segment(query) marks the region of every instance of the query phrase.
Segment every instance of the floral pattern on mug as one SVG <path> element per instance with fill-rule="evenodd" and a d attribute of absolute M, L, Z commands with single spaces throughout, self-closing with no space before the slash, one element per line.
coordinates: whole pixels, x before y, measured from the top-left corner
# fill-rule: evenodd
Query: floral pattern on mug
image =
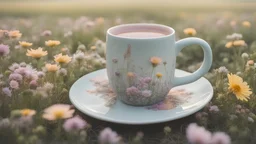
<path fill-rule="evenodd" d="M 192 93 L 187 91 L 186 89 L 179 89 L 173 88 L 175 89 L 170 90 L 168 94 L 164 100 L 153 105 L 145 107 L 146 108 L 150 110 L 169 110 L 174 108 L 182 104 L 187 102 L 189 98 L 191 98 Z M 91 81 L 93 84 L 95 88 L 92 90 L 88 90 L 86 91 L 92 94 L 96 94 L 96 95 L 101 97 L 102 98 L 106 101 L 105 106 L 109 107 L 113 106 L 116 102 L 117 98 L 117 95 L 114 93 L 109 84 L 109 82 L 106 77 L 101 76 L 93 79 L 91 79 Z M 140 93 L 138 88 L 134 87 L 129 87 L 131 88 L 127 88 L 129 94 L 135 94 Z M 144 90 L 140 92 L 143 97 L 149 97 L 152 95 L 152 91 L 150 90 Z M 141 80 L 145 83 L 150 83 L 152 79 L 148 77 Z"/>
<path fill-rule="evenodd" d="M 119 59 L 115 58 L 112 59 L 112 69 L 111 84 L 113 89 L 117 94 L 121 100 L 128 104 L 135 105 L 149 105 L 154 104 L 164 99 L 164 98 L 168 93 L 172 85 L 165 79 L 170 79 L 167 74 L 166 67 L 167 63 L 161 58 L 157 56 L 153 56 L 148 59 L 145 59 L 151 67 L 151 70 L 145 70 L 142 68 L 140 68 L 141 71 L 136 70 L 136 67 L 134 63 L 131 58 L 132 53 L 131 52 L 131 45 L 128 45 L 127 49 L 123 55 L 124 61 L 123 63 L 118 63 Z M 158 67 L 162 67 L 164 69 L 164 73 L 158 72 Z M 164 76 L 168 78 L 163 79 Z"/>

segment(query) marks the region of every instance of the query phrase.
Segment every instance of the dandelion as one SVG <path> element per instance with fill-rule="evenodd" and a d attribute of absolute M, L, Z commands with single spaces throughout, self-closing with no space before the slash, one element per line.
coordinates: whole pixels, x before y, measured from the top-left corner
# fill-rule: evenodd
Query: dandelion
<path fill-rule="evenodd" d="M 76 53 L 73 55 L 74 60 L 78 61 L 79 62 L 83 62 L 81 61 L 85 60 L 85 58 L 86 58 L 84 53 L 80 51 Z"/>
<path fill-rule="evenodd" d="M 195 36 L 197 32 L 196 31 L 194 28 L 187 28 L 183 30 L 184 34 L 191 36 Z"/>
<path fill-rule="evenodd" d="M 62 76 L 66 76 L 67 74 L 67 70 L 63 68 L 62 68 L 58 70 L 58 75 Z"/>
<path fill-rule="evenodd" d="M 49 41 L 45 41 L 45 45 L 50 47 L 54 47 L 60 45 L 60 41 L 54 40 L 47 40 Z"/>
<path fill-rule="evenodd" d="M 161 63 L 162 61 L 162 59 L 158 57 L 152 57 L 151 56 L 150 61 L 153 67 L 155 67 Z"/>
<path fill-rule="evenodd" d="M 248 21 L 243 21 L 242 24 L 244 27 L 249 28 L 251 27 L 251 23 Z"/>
<path fill-rule="evenodd" d="M 228 74 L 229 86 L 229 90 L 236 95 L 237 99 L 241 100 L 248 101 L 249 97 L 252 93 L 251 90 L 246 82 L 243 82 L 243 79 L 240 77 L 236 75 L 232 74 Z"/>
<path fill-rule="evenodd" d="M 244 40 L 235 40 L 233 43 L 233 45 L 238 47 L 241 46 L 246 46 L 246 44 Z"/>
<path fill-rule="evenodd" d="M 197 125 L 198 124 L 193 123 L 189 125 L 186 131 L 186 135 L 189 142 L 193 144 L 206 144 L 210 143 L 211 139 L 211 133 L 204 128 Z"/>
<path fill-rule="evenodd" d="M 246 53 L 242 53 L 241 57 L 244 59 L 248 59 L 249 57 L 250 56 Z"/>
<path fill-rule="evenodd" d="M 40 47 L 37 49 L 33 49 L 27 50 L 27 51 L 26 55 L 34 58 L 38 59 L 42 57 L 47 55 L 48 54 L 47 51 L 42 51 L 44 50 Z"/>
<path fill-rule="evenodd" d="M 24 116 L 32 116 L 36 114 L 36 111 L 31 109 L 24 109 L 20 110 L 21 115 Z"/>
<path fill-rule="evenodd" d="M 19 89 L 19 83 L 17 81 L 13 80 L 11 80 L 9 84 L 12 89 Z"/>
<path fill-rule="evenodd" d="M 99 135 L 99 140 L 100 144 L 117 144 L 120 140 L 120 138 L 116 132 L 111 130 L 110 128 L 106 128 L 102 130 Z"/>
<path fill-rule="evenodd" d="M 45 119 L 50 120 L 56 120 L 69 118 L 73 116 L 74 111 L 75 110 L 71 109 L 71 106 L 66 104 L 55 104 L 49 107 L 44 110 L 44 113 L 42 117 Z"/>
<path fill-rule="evenodd" d="M 228 73 L 228 69 L 224 66 L 220 66 L 222 67 L 219 67 L 218 72 L 221 73 Z"/>
<path fill-rule="evenodd" d="M 212 139 L 210 143 L 213 144 L 230 144 L 231 143 L 231 139 L 230 138 L 226 133 L 222 132 L 217 132 L 213 134 Z"/>
<path fill-rule="evenodd" d="M 10 50 L 8 45 L 0 44 L 0 56 L 5 56 L 9 54 Z"/>
<path fill-rule="evenodd" d="M 2 92 L 6 95 L 10 97 L 11 97 L 12 93 L 10 89 L 8 87 L 4 87 L 3 89 L 2 87 Z"/>
<path fill-rule="evenodd" d="M 59 70 L 60 67 L 56 64 L 46 64 L 45 67 L 46 68 L 48 72 L 57 72 L 55 71 Z"/>
<path fill-rule="evenodd" d="M 62 63 L 60 64 L 65 63 L 69 63 L 70 62 L 72 57 L 70 57 L 67 55 L 57 54 L 59 55 L 55 55 L 54 57 L 54 61 L 58 63 Z"/>
<path fill-rule="evenodd" d="M 11 31 L 9 31 L 8 34 L 9 37 L 12 38 L 19 38 L 23 35 L 19 32 L 21 31 L 15 30 Z"/>
<path fill-rule="evenodd" d="M 64 122 L 63 127 L 66 132 L 68 132 L 77 131 L 85 128 L 87 123 L 81 118 L 79 116 L 75 116 L 75 117 L 68 119 Z"/>
<path fill-rule="evenodd" d="M 163 75 L 161 74 L 163 73 L 158 73 L 160 72 L 156 73 L 156 77 L 159 79 L 161 79 Z"/>
<path fill-rule="evenodd" d="M 27 48 L 33 45 L 34 44 L 24 41 L 19 41 L 20 46 L 23 48 Z"/>

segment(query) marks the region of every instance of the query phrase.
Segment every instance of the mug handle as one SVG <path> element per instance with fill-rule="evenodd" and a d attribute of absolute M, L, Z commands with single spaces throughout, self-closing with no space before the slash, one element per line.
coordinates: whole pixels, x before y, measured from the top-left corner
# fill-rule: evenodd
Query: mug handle
<path fill-rule="evenodd" d="M 204 54 L 204 59 L 202 64 L 199 69 L 194 72 L 190 75 L 182 77 L 178 77 L 174 76 L 174 86 L 177 86 L 190 83 L 195 81 L 202 77 L 203 77 L 203 75 L 207 73 L 209 70 L 212 64 L 212 52 L 211 48 L 207 42 L 199 38 L 193 37 L 189 38 L 185 38 L 180 40 L 176 42 L 176 47 L 175 52 L 176 50 L 176 57 L 180 51 L 185 47 L 195 44 L 200 45 L 203 50 Z"/>

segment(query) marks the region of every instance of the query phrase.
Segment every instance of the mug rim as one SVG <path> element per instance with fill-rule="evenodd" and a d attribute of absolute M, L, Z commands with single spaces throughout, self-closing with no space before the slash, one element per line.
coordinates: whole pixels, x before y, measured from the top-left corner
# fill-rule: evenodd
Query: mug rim
<path fill-rule="evenodd" d="M 169 37 L 175 34 L 175 30 L 171 27 L 164 25 L 160 24 L 148 23 L 131 23 L 129 24 L 123 24 L 115 26 L 112 27 L 107 30 L 107 34 L 113 37 L 123 39 L 132 39 L 136 40 L 137 39 L 141 40 L 154 39 L 160 39 Z M 168 31 L 168 34 L 164 34 L 163 36 L 155 37 L 138 38 L 126 37 L 118 36 L 118 34 L 113 34 L 113 31 L 117 29 L 120 29 L 128 27 L 137 27 L 139 26 L 145 26 L 150 27 L 154 28 L 153 27 Z"/>

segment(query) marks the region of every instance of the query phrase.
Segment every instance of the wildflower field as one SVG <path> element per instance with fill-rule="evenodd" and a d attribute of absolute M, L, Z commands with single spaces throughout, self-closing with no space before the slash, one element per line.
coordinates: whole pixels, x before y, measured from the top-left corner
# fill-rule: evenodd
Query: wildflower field
<path fill-rule="evenodd" d="M 249 8 L 237 5 L 232 10 L 232 6 L 221 7 L 220 9 L 205 9 L 187 10 L 183 9 L 174 11 L 154 10 L 146 9 L 133 11 L 128 9 L 118 13 L 114 10 L 102 11 L 97 13 L 89 12 L 85 14 L 80 12 L 70 15 L 62 15 L 58 13 L 53 15 L 36 13 L 28 15 L 26 11 L 22 14 L 5 9 L 1 9 L 0 24 L 0 144 L 25 144 L 88 143 L 113 144 L 111 143 L 152 144 L 156 143 L 165 144 L 181 144 L 185 143 L 198 144 L 251 144 L 256 143 L 256 62 L 256 12 L 248 3 Z M 124 125 L 105 122 L 87 116 L 77 110 L 71 103 L 69 99 L 69 90 L 73 83 L 85 74 L 104 68 L 106 64 L 105 55 L 106 49 L 105 42 L 106 30 L 115 25 L 138 22 L 163 24 L 173 27 L 176 31 L 176 40 L 193 36 L 201 38 L 207 41 L 213 50 L 213 62 L 211 70 L 205 76 L 211 83 L 214 89 L 214 96 L 210 103 L 200 111 L 188 117 L 164 123 L 138 126 L 134 125 Z M 191 72 L 199 68 L 203 59 L 203 53 L 199 46 L 190 46 L 182 51 L 177 58 L 177 68 Z"/>

